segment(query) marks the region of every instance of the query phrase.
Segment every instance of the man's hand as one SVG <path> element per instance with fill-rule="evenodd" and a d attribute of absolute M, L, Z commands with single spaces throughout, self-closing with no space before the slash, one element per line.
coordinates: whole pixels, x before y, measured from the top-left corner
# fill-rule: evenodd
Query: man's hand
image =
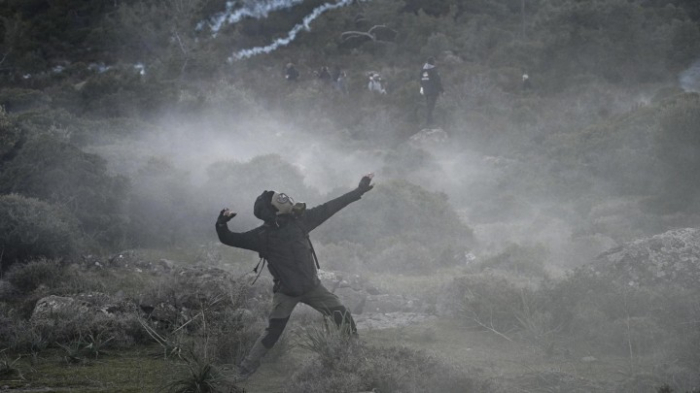
<path fill-rule="evenodd" d="M 371 173 L 366 175 L 361 179 L 361 180 L 358 186 L 358 190 L 363 194 L 371 190 L 374 186 L 375 185 L 370 184 L 375 174 Z"/>
<path fill-rule="evenodd" d="M 224 225 L 234 217 L 236 216 L 236 213 L 232 212 L 227 208 L 222 210 L 221 211 L 217 220 L 217 225 Z"/>

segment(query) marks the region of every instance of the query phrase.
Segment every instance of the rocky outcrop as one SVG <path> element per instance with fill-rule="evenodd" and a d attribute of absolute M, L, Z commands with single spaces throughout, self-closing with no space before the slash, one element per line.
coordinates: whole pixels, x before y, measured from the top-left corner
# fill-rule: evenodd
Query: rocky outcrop
<path fill-rule="evenodd" d="M 82 265 L 88 269 L 103 269 L 108 268 L 113 269 L 130 270 L 139 273 L 161 274 L 170 272 L 176 268 L 176 263 L 167 259 L 160 259 L 156 261 L 149 260 L 136 250 L 126 250 L 112 255 L 106 258 L 94 255 L 86 255 L 82 256 Z"/>
<path fill-rule="evenodd" d="M 443 129 L 439 128 L 429 129 L 431 128 L 427 128 L 420 131 L 409 138 L 409 144 L 414 147 L 418 148 L 425 147 L 436 147 L 444 145 L 448 143 L 449 139 L 449 135 Z"/>
<path fill-rule="evenodd" d="M 129 301 L 118 297 L 95 292 L 84 293 L 67 296 L 59 296 L 53 295 L 42 298 L 36 303 L 30 319 L 33 323 L 44 324 L 60 323 L 67 318 L 74 320 L 90 320 L 97 317 L 101 318 L 114 319 L 126 314 L 134 314 L 136 310 L 136 305 Z"/>
<path fill-rule="evenodd" d="M 591 267 L 596 273 L 608 276 L 621 283 L 633 286 L 642 286 L 665 285 L 671 283 L 688 288 L 696 288 L 700 279 L 700 229 L 688 228 L 672 230 L 649 238 L 640 239 L 611 250 L 598 256 L 596 260 Z"/>

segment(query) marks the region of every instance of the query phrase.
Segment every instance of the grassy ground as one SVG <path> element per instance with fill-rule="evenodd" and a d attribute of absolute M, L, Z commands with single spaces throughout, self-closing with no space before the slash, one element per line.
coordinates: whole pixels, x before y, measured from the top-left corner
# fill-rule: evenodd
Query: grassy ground
<path fill-rule="evenodd" d="M 360 332 L 365 343 L 374 346 L 405 346 L 421 349 L 458 369 L 475 371 L 502 386 L 524 392 L 547 391 L 567 391 L 553 388 L 521 389 L 527 376 L 564 375 L 584 381 L 590 381 L 591 386 L 617 386 L 632 375 L 649 375 L 653 368 L 653 359 L 630 359 L 589 352 L 584 347 L 556 350 L 518 341 L 510 341 L 493 333 L 467 330 L 457 322 L 443 320 L 402 328 Z M 110 352 L 97 359 L 88 359 L 78 364 L 67 364 L 63 350 L 45 351 L 35 363 L 24 357 L 14 364 L 22 375 L 0 380 L 0 390 L 4 387 L 17 392 L 167 392 L 167 384 L 189 371 L 183 363 L 165 360 L 157 355 L 159 346 L 118 352 Z M 290 350 L 263 364 L 258 373 L 241 386 L 249 393 L 281 393 L 294 373 L 310 355 L 308 351 L 293 345 Z M 596 393 L 601 390 L 582 390 Z"/>
<path fill-rule="evenodd" d="M 19 359 L 14 365 L 21 375 L 15 375 L 4 380 L 0 380 L 0 387 L 8 387 L 11 391 L 32 392 L 117 392 L 121 393 L 156 392 L 168 382 L 168 376 L 175 374 L 171 363 L 151 356 L 158 348 L 136 350 L 111 352 L 96 359 L 85 358 L 78 363 L 70 364 L 65 360 L 65 350 L 53 350 L 42 352 L 36 360 L 32 361 L 27 357 Z"/>
<path fill-rule="evenodd" d="M 406 346 L 424 351 L 466 373 L 476 373 L 480 376 L 491 380 L 506 391 L 525 392 L 628 392 L 632 393 L 655 392 L 664 382 L 656 377 L 658 365 L 654 356 L 632 358 L 592 351 L 589 346 L 563 342 L 550 342 L 547 346 L 515 340 L 510 341 L 491 332 L 468 330 L 456 321 L 439 320 L 408 327 L 360 332 L 365 343 L 374 346 Z M 293 348 L 294 354 L 284 356 L 274 363 L 266 365 L 244 385 L 248 393 L 259 393 L 282 392 L 286 382 L 308 354 L 299 348 Z"/>

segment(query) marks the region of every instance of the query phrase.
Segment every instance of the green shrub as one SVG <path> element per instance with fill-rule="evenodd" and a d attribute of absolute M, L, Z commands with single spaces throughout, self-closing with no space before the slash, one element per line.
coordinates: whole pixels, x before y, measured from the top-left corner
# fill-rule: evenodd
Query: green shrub
<path fill-rule="evenodd" d="M 577 326 L 578 313 L 585 314 L 585 310 L 595 310 L 596 315 L 601 315 L 600 319 L 605 317 L 600 305 L 606 306 L 604 297 L 608 294 L 614 293 L 615 287 L 610 281 L 598 276 L 586 269 L 577 269 L 565 279 L 560 281 L 545 281 L 541 289 L 543 296 L 548 300 L 546 308 L 552 313 L 555 325 L 561 327 L 563 333 L 569 333 L 581 326 Z"/>
<path fill-rule="evenodd" d="M 18 261 L 25 261 L 36 257 L 57 258 L 68 257 L 78 252 L 82 246 L 81 235 L 76 218 L 63 209 L 35 199 L 12 194 L 14 195 L 0 195 L 0 244 L 2 248 L 2 266 L 3 270 Z"/>
<path fill-rule="evenodd" d="M 521 290 L 505 279 L 492 276 L 465 276 L 456 278 L 448 288 L 448 292 L 455 302 L 452 306 L 453 315 L 459 318 L 472 328 L 489 330 L 501 334 L 508 335 L 522 327 L 518 318 L 522 305 Z"/>
<path fill-rule="evenodd" d="M 46 106 L 50 102 L 50 98 L 43 92 L 36 90 L 13 88 L 9 88 L 0 90 L 0 106 L 4 107 L 9 112 L 19 112 Z"/>
<path fill-rule="evenodd" d="M 66 273 L 60 261 L 44 259 L 40 259 L 21 264 L 16 264 L 11 267 L 5 275 L 5 279 L 12 284 L 14 288 L 22 293 L 29 293 L 43 285 L 52 288 L 56 288 L 62 284 Z"/>
<path fill-rule="evenodd" d="M 98 156 L 84 152 L 72 145 L 49 137 L 41 137 L 24 145 L 15 158 L 6 164 L 0 176 L 0 193 L 16 193 L 29 197 L 38 198 L 63 207 L 78 218 L 82 230 L 91 238 L 105 245 L 117 245 L 123 238 L 126 219 L 123 215 L 123 203 L 128 192 L 128 180 L 122 177 L 109 175 L 106 162 Z"/>
<path fill-rule="evenodd" d="M 478 376 L 474 376 L 475 372 L 461 372 L 420 351 L 398 347 L 370 347 L 355 344 L 345 347 L 334 357 L 330 357 L 332 364 L 323 364 L 320 357 L 305 365 L 293 378 L 284 391 L 288 393 L 323 393 L 327 392 L 350 393 L 374 390 L 388 393 L 409 392 L 427 392 L 462 393 L 475 392 L 486 393 L 499 391 L 487 381 Z"/>
<path fill-rule="evenodd" d="M 479 269 L 500 269 L 514 271 L 516 274 L 542 278 L 546 276 L 545 265 L 544 263 L 548 257 L 548 250 L 541 244 L 533 246 L 523 246 L 516 244 L 511 244 L 498 254 L 485 259 L 479 263 Z"/>
<path fill-rule="evenodd" d="M 177 101 L 178 94 L 174 85 L 157 78 L 143 78 L 137 70 L 129 66 L 125 66 L 94 75 L 88 79 L 80 91 L 83 107 L 83 111 L 91 117 L 113 118 L 134 117 L 148 118 L 168 105 L 174 105 Z"/>
<path fill-rule="evenodd" d="M 93 346 L 98 342 L 103 350 L 109 347 L 127 348 L 139 343 L 143 344 L 150 341 L 143 330 L 136 313 L 122 313 L 116 317 L 97 310 L 86 310 L 76 304 L 74 308 L 68 307 L 55 311 L 43 318 L 32 318 L 31 322 L 36 335 L 52 345 L 78 345 L 81 351 L 92 342 Z"/>
<path fill-rule="evenodd" d="M 197 359 L 187 359 L 186 366 L 187 370 L 178 374 L 177 378 L 167 386 L 168 393 L 216 393 L 225 392 L 218 385 L 221 379 L 217 370 L 212 363 L 205 359 Z M 234 388 L 233 392 L 237 392 L 238 388 Z"/>
<path fill-rule="evenodd" d="M 24 136 L 21 131 L 10 118 L 4 108 L 0 105 L 0 168 L 2 168 L 2 164 L 3 162 L 11 159 L 13 155 L 19 150 L 24 142 Z"/>

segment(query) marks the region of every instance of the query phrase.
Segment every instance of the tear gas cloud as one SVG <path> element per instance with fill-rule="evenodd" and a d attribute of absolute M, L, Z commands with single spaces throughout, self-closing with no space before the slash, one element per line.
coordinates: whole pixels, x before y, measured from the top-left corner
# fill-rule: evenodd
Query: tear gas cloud
<path fill-rule="evenodd" d="M 216 37 L 223 25 L 230 25 L 235 24 L 248 17 L 257 19 L 265 18 L 272 12 L 291 8 L 298 4 L 303 3 L 303 0 L 264 0 L 260 1 L 246 1 L 241 8 L 236 8 L 236 3 L 232 1 L 226 2 L 226 10 L 211 17 L 206 21 L 202 21 L 196 26 L 198 31 L 203 30 L 205 25 L 209 27 L 213 37 Z M 269 45 L 241 50 L 232 55 L 228 60 L 228 62 L 247 58 L 261 54 L 269 53 L 279 48 L 290 44 L 302 30 L 310 31 L 310 24 L 325 12 L 350 5 L 354 0 L 340 0 L 335 3 L 326 3 L 312 10 L 309 14 L 304 17 L 302 22 L 294 26 L 285 37 L 277 39 Z"/>
<path fill-rule="evenodd" d="M 205 25 L 208 25 L 213 36 L 216 36 L 221 28 L 225 24 L 235 24 L 247 17 L 258 19 L 267 17 L 270 12 L 287 9 L 304 2 L 302 0 L 254 0 L 245 2 L 241 8 L 236 9 L 236 2 L 232 1 L 227 1 L 225 11 L 217 14 L 213 16 L 207 21 L 200 22 L 196 28 L 201 31 Z"/>
<path fill-rule="evenodd" d="M 512 217 L 507 220 L 486 220 L 482 222 L 471 220 L 485 200 L 497 197 L 484 195 L 498 183 L 504 172 L 504 165 L 519 165 L 499 157 L 491 157 L 449 144 L 422 146 L 430 155 L 430 165 L 408 163 L 410 169 L 398 175 L 385 172 L 388 149 L 377 148 L 371 141 L 354 143 L 350 146 L 342 138 L 331 136 L 319 137 L 325 133 L 308 132 L 302 127 L 289 126 L 289 122 L 269 116 L 265 119 L 193 119 L 191 123 L 164 120 L 161 133 L 144 135 L 135 143 L 131 142 L 111 158 L 102 151 L 96 151 L 111 160 L 112 169 L 132 176 L 152 157 L 164 158 L 177 169 L 189 173 L 193 189 L 200 187 L 208 180 L 207 169 L 216 162 L 246 162 L 257 156 L 276 154 L 297 168 L 304 176 L 305 185 L 318 193 L 314 195 L 292 195 L 295 199 L 315 204 L 333 196 L 340 190 L 348 190 L 355 185 L 362 175 L 371 172 L 377 173 L 376 183 L 384 183 L 397 176 L 433 192 L 444 192 L 456 211 L 475 232 L 483 253 L 496 253 L 511 243 L 530 244 L 547 244 L 554 257 L 571 254 L 571 224 L 546 212 L 546 201 L 541 201 L 542 206 L 532 204 L 517 217 Z M 208 223 L 221 207 L 227 206 L 241 213 L 236 224 L 245 227 L 256 223 L 251 213 L 253 198 L 263 190 L 240 190 L 245 196 L 243 206 L 230 206 L 231 195 L 213 195 L 201 200 L 217 201 L 206 209 L 211 211 L 211 216 L 196 218 Z M 580 253 L 581 258 L 595 254 L 591 251 Z M 274 184 L 269 184 L 268 188 L 284 191 Z M 329 129 L 326 135 L 339 135 Z M 398 149 L 412 149 L 405 144 Z"/>
<path fill-rule="evenodd" d="M 700 92 L 700 59 L 698 59 L 686 70 L 679 75 L 679 84 L 685 91 L 690 92 Z"/>
<path fill-rule="evenodd" d="M 289 31 L 286 37 L 275 40 L 273 43 L 266 46 L 242 50 L 235 53 L 228 61 L 238 60 L 251 57 L 257 55 L 272 52 L 280 47 L 288 45 L 295 40 L 297 35 L 303 30 L 310 31 L 310 23 L 327 11 L 343 7 L 350 4 L 355 0 L 342 0 L 335 3 L 327 3 L 314 9 L 310 14 L 304 17 L 303 22 L 296 25 Z"/>

